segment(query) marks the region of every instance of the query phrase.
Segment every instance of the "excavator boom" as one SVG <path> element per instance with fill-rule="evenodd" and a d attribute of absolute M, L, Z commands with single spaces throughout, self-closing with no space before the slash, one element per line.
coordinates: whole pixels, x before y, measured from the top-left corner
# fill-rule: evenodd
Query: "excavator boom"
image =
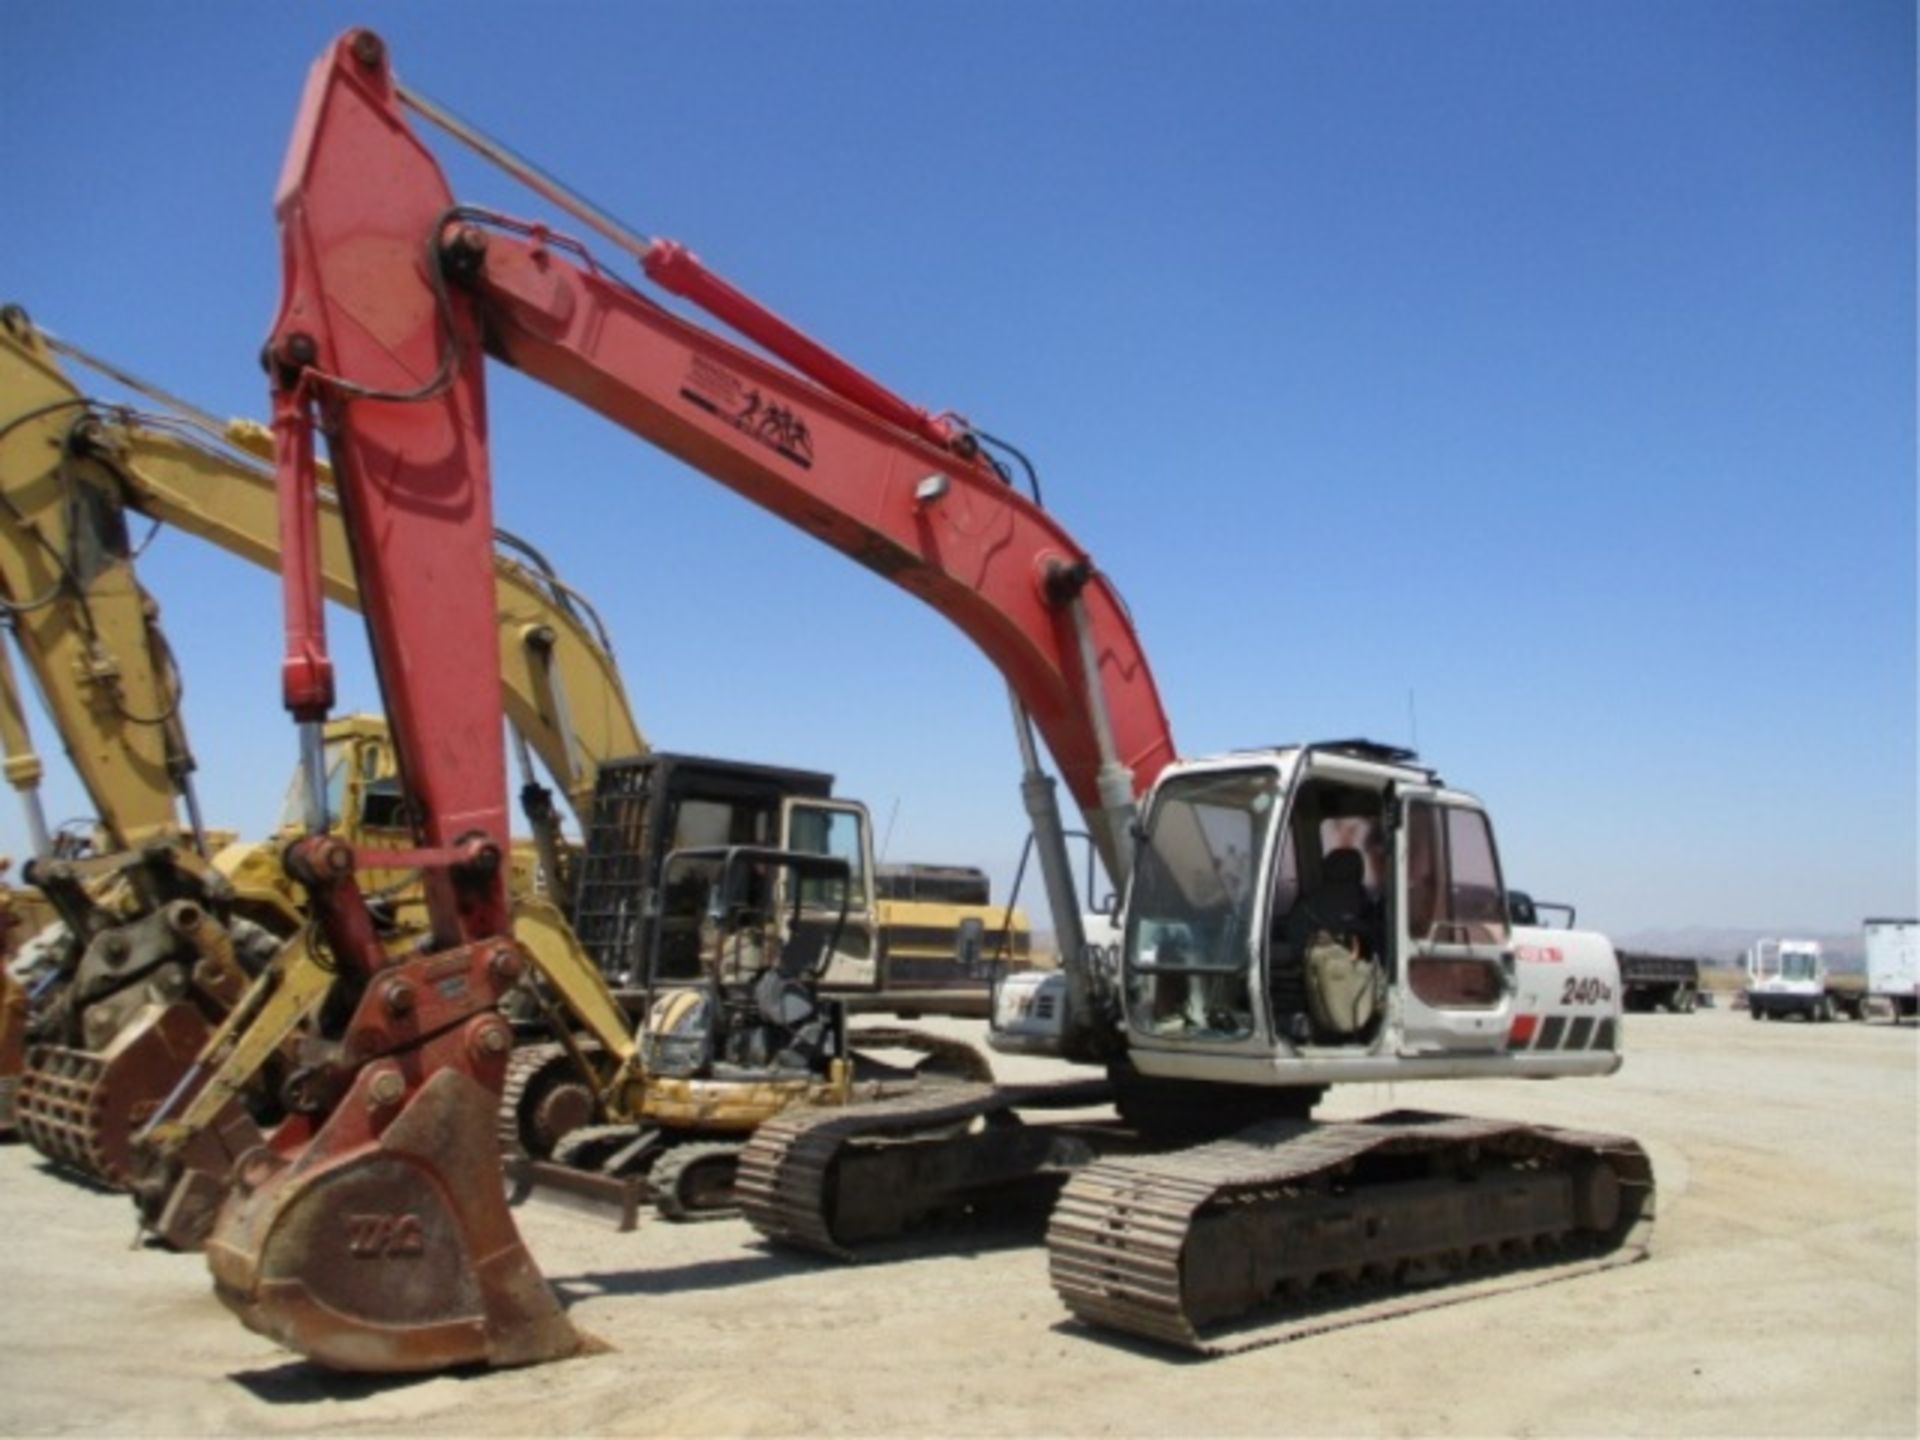
<path fill-rule="evenodd" d="M 179 718 L 180 684 L 158 624 L 158 606 L 138 583 L 123 515 L 108 496 L 79 476 L 66 444 L 73 425 L 85 418 L 84 406 L 44 350 L 34 346 L 24 316 L 10 308 L 0 318 L 0 341 L 8 348 L 7 415 L 0 423 L 0 593 L 17 645 L 95 810 L 105 851 L 120 852 L 182 836 L 175 803 L 188 789 L 193 763 Z"/>
<path fill-rule="evenodd" d="M 849 368 L 708 274 L 681 248 L 657 245 L 647 268 L 836 386 L 777 365 L 676 317 L 592 263 L 578 246 L 541 228 L 456 205 L 437 164 L 412 131 L 378 37 L 362 30 L 339 40 L 311 74 L 277 196 L 285 264 L 282 301 L 268 348 L 333 429 L 337 471 L 357 491 L 378 481 L 384 543 L 376 564 L 397 588 L 409 585 L 417 549 L 450 544 L 455 524 L 470 531 L 474 517 L 445 503 L 415 543 L 411 529 L 434 497 L 459 496 L 464 507 L 487 482 L 481 347 L 598 411 L 932 605 L 985 651 L 1035 722 L 1117 874 L 1101 768 L 1116 765 L 1137 795 L 1174 756 L 1172 737 L 1146 659 L 1115 590 L 1061 525 L 1011 489 L 961 426 L 943 447 L 936 428 L 904 429 L 897 408 L 875 409 L 871 391 L 847 382 Z M 323 631 L 313 590 L 291 587 L 290 707 L 311 710 Z M 395 716 L 417 706 L 413 692 L 438 694 L 437 709 L 466 708 L 423 676 L 405 676 Z M 449 595 L 407 620 L 423 636 L 455 622 Z M 375 245 L 395 261 L 381 267 L 359 262 Z M 1099 685 L 1085 684 L 1089 654 Z"/>

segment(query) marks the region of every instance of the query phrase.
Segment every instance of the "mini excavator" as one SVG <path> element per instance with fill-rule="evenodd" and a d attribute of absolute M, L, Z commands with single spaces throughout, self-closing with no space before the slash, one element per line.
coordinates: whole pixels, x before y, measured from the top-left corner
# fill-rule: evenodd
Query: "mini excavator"
<path fill-rule="evenodd" d="M 1180 760 L 1137 634 L 1110 581 L 1055 519 L 1012 486 L 999 443 L 958 418 L 913 407 L 719 278 L 677 244 L 641 237 L 396 78 L 380 37 L 361 29 L 341 37 L 311 71 L 277 193 L 284 287 L 267 346 L 282 508 L 287 644 L 282 691 L 310 754 L 332 700 L 314 554 L 315 429 L 327 433 L 411 810 L 433 927 L 423 952 L 396 959 L 371 942 L 358 870 L 395 862 L 314 834 L 289 851 L 334 955 L 365 982 L 360 1007 L 329 1035 L 348 1080 L 340 1103 L 305 1143 L 251 1154 L 207 1249 L 218 1295 L 249 1325 L 324 1365 L 373 1371 L 535 1363 L 573 1353 L 581 1343 L 514 1228 L 488 1137 L 512 1042 L 496 1006 L 524 969 L 498 874 L 505 820 L 504 766 L 491 730 L 499 678 L 482 656 L 490 501 L 483 362 L 489 355 L 578 400 L 933 606 L 981 648 L 1011 689 L 1026 802 L 1063 952 L 1062 974 L 1002 991 L 1004 1040 L 1098 1068 L 1131 1139 L 1110 1151 L 1067 1126 L 1018 1123 L 1086 1088 L 959 1086 L 835 1110 L 793 1111 L 759 1128 L 741 1160 L 736 1189 L 753 1223 L 778 1240 L 835 1254 L 989 1188 L 1043 1182 L 1058 1191 L 1048 1238 L 1055 1288 L 1084 1321 L 1202 1351 L 1254 1324 L 1263 1340 L 1327 1325 L 1324 1312 L 1394 1314 L 1447 1296 L 1447 1284 L 1568 1274 L 1644 1255 L 1652 1216 L 1651 1166 L 1631 1140 L 1516 1123 L 1403 1113 L 1318 1125 L 1306 1117 L 1326 1085 L 1352 1081 L 1606 1075 L 1620 1065 L 1618 967 L 1603 937 L 1547 940 L 1509 927 L 1492 825 L 1480 804 L 1405 751 L 1359 741 L 1286 745 Z M 409 117 L 439 125 L 638 260 L 647 279 L 745 337 L 751 350 L 665 309 L 550 226 L 456 202 Z M 1122 898 L 1103 946 L 1081 929 L 1043 739 Z"/>

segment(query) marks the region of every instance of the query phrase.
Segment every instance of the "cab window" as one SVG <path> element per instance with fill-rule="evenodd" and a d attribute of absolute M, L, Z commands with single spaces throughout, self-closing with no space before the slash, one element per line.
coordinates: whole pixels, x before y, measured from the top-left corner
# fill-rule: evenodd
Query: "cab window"
<path fill-rule="evenodd" d="M 1415 996 L 1428 1005 L 1451 1008 L 1489 1008 L 1499 1004 L 1505 989 L 1496 956 L 1460 952 L 1504 945 L 1509 934 L 1496 853 L 1486 815 L 1470 808 L 1415 801 L 1407 809 L 1407 928 L 1415 950 L 1407 975 Z"/>
<path fill-rule="evenodd" d="M 1407 904 L 1409 933 L 1415 941 L 1461 944 L 1500 944 L 1508 938 L 1508 923 L 1502 903 L 1502 889 L 1491 833 L 1485 816 L 1476 810 L 1417 802 L 1409 806 Z"/>
<path fill-rule="evenodd" d="M 1138 1030 L 1196 1038 L 1242 1039 L 1253 1031 L 1248 975 L 1259 860 L 1277 810 L 1276 777 L 1267 770 L 1198 773 L 1167 782 L 1154 806 L 1149 831 L 1137 854 L 1125 954 L 1131 1024 Z"/>
<path fill-rule="evenodd" d="M 866 890 L 862 817 L 856 811 L 795 805 L 790 814 L 788 845 L 791 849 L 845 860 L 849 868 L 847 901 L 850 909 L 860 910 Z M 837 910 L 841 905 L 842 883 L 836 877 L 810 876 L 800 879 L 800 900 L 804 908 Z"/>
<path fill-rule="evenodd" d="M 1465 928 L 1473 943 L 1499 944 L 1507 940 L 1507 919 L 1501 902 L 1502 888 L 1491 834 L 1485 814 L 1470 809 L 1450 808 L 1446 811 L 1449 861 L 1449 918 Z"/>

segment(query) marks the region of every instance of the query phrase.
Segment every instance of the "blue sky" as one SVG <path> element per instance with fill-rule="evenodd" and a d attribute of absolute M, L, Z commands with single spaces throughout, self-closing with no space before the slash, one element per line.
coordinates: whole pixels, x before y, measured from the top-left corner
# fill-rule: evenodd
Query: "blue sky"
<path fill-rule="evenodd" d="M 1907 4 L 1776 3 L 493 5 L 9 6 L 0 289 L 46 324 L 222 414 L 265 410 L 255 356 L 278 294 L 271 193 L 305 68 L 335 31 L 364 20 L 387 35 L 398 71 L 646 231 L 685 241 L 722 272 L 922 405 L 961 410 L 1037 458 L 1049 502 L 1127 594 L 1184 752 L 1352 734 L 1409 739 L 1411 692 L 1422 753 L 1493 808 L 1509 877 L 1615 931 L 1688 923 L 1852 930 L 1861 916 L 1916 908 L 1915 21 Z M 492 390 L 498 514 L 547 550 L 607 614 L 641 721 L 657 745 L 827 768 L 871 807 L 893 857 L 969 861 L 1008 875 L 1023 832 L 1005 698 L 994 672 L 935 614 L 594 417 L 495 366 Z M 164 535 L 143 564 L 182 660 L 209 818 L 257 832 L 277 811 L 295 741 L 279 708 L 276 582 L 181 535 Z M 461 196 L 538 214 L 534 197 L 442 148 Z M 344 707 L 376 703 L 358 631 L 336 616 Z M 16 808 L 0 799 L 0 850 L 25 850 Z M 63 773 L 48 783 L 56 819 L 84 804 Z"/>

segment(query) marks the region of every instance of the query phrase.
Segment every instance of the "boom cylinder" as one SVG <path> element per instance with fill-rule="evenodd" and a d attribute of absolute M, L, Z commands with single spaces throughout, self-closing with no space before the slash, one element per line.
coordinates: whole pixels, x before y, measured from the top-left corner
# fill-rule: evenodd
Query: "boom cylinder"
<path fill-rule="evenodd" d="M 51 856 L 52 847 L 38 788 L 44 776 L 44 767 L 32 744 L 6 644 L 0 639 L 0 743 L 4 744 L 4 776 L 19 794 L 34 856 L 45 859 Z M 4 629 L 11 633 L 14 623 L 9 616 L 4 623 Z"/>
<path fill-rule="evenodd" d="M 1100 811 L 1108 829 L 1107 843 L 1102 849 L 1117 892 L 1124 889 L 1131 871 L 1132 847 L 1131 831 L 1137 812 L 1132 771 L 1119 760 L 1105 694 L 1100 681 L 1098 659 L 1086 606 L 1080 593 L 1076 592 L 1069 603 L 1088 710 L 1100 760 L 1096 780 Z"/>
<path fill-rule="evenodd" d="M 312 421 L 302 389 L 297 381 L 275 386 L 272 397 L 276 482 L 278 492 L 285 635 L 285 652 L 282 675 L 284 704 L 299 722 L 318 726 L 334 703 L 333 672 L 326 644 L 320 568 Z"/>
<path fill-rule="evenodd" d="M 1011 687 L 1009 693 L 1022 766 L 1021 795 L 1031 824 L 1067 988 L 1067 1012 L 1062 1025 L 1062 1056 L 1071 1059 L 1091 1057 L 1097 1049 L 1094 1036 L 1098 1006 L 1086 960 L 1086 937 L 1053 778 L 1041 768 L 1030 717 Z"/>

